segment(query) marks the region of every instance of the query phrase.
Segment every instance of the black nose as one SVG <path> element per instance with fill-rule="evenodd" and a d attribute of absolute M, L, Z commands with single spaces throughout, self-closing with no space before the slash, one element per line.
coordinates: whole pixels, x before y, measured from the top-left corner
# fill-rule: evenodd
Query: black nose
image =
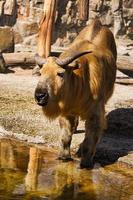
<path fill-rule="evenodd" d="M 36 90 L 35 93 L 35 99 L 38 105 L 43 106 L 47 105 L 49 96 L 47 90 L 43 91 L 44 92 Z"/>

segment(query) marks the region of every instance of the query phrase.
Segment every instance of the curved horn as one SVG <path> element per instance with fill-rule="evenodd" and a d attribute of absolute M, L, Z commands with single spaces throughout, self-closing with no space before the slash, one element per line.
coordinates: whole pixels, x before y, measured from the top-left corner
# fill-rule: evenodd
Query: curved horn
<path fill-rule="evenodd" d="M 84 55 L 93 52 L 91 51 L 88 50 L 88 51 L 74 53 L 74 54 L 70 56 L 63 59 L 58 58 L 56 59 L 56 63 L 62 67 L 69 64 L 75 60 L 76 59 Z"/>
<path fill-rule="evenodd" d="M 44 58 L 43 58 L 37 54 L 35 54 L 35 60 L 37 64 L 41 66 L 46 63 L 46 59 Z"/>

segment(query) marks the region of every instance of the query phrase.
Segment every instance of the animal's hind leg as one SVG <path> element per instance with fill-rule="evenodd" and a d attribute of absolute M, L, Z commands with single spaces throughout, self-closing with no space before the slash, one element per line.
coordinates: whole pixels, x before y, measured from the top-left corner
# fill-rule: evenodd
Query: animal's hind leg
<path fill-rule="evenodd" d="M 75 155 L 80 158 L 81 156 L 81 151 L 83 143 L 84 142 L 82 142 L 79 147 L 79 148 L 76 153 Z M 107 128 L 108 127 L 107 123 L 107 119 L 105 117 L 104 120 L 102 124 L 103 126 L 103 131 L 102 129 L 103 133 Z"/>
<path fill-rule="evenodd" d="M 93 165 L 93 158 L 95 154 L 96 148 L 97 143 L 100 141 L 103 131 L 104 127 L 104 113 L 102 109 L 100 112 L 96 113 L 89 117 L 88 118 L 85 123 L 85 129 L 86 131 L 84 140 L 82 144 L 81 145 L 81 162 L 80 164 L 81 168 L 85 168 L 90 167 L 90 169 Z"/>
<path fill-rule="evenodd" d="M 61 148 L 59 156 L 59 159 L 66 160 L 71 160 L 70 145 L 71 145 L 72 135 L 76 130 L 78 123 L 77 117 L 72 116 L 69 116 L 65 117 L 60 117 L 59 120 L 60 127 L 62 132 L 61 139 Z"/>

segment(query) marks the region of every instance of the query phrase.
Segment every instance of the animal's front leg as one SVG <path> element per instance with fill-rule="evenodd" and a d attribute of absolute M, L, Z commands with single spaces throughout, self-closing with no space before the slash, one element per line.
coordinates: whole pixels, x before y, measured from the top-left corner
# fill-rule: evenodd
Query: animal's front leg
<path fill-rule="evenodd" d="M 66 160 L 72 160 L 71 157 L 70 148 L 72 137 L 72 135 L 75 131 L 77 124 L 77 120 L 76 118 L 72 116 L 67 116 L 69 117 L 60 117 L 59 122 L 62 133 L 60 141 L 61 143 L 61 148 L 59 156 L 59 159 Z"/>
<path fill-rule="evenodd" d="M 80 164 L 81 168 L 92 168 L 93 166 L 93 158 L 95 154 L 96 148 L 97 143 L 98 143 L 101 138 L 103 132 L 104 124 L 104 118 L 103 113 L 99 114 L 100 115 L 95 115 L 95 114 L 87 119 L 85 123 L 85 128 L 86 132 L 85 134 L 85 138 L 80 148 L 81 148 L 81 162 Z"/>

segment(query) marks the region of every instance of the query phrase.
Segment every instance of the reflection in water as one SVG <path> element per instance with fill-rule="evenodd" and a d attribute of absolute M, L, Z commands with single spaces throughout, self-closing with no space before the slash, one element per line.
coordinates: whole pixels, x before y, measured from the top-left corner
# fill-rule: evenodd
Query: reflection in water
<path fill-rule="evenodd" d="M 30 155 L 29 160 L 28 166 L 27 173 L 25 180 L 25 184 L 26 188 L 27 191 L 31 191 L 36 190 L 37 186 L 37 183 L 38 175 L 41 169 L 42 161 L 42 155 L 40 150 L 34 147 L 30 147 L 29 154 Z"/>
<path fill-rule="evenodd" d="M 56 160 L 56 154 L 54 153 L 43 150 L 39 147 L 31 146 L 27 146 L 24 144 L 10 140 L 2 139 L 0 142 L 0 200 L 22 200 L 41 200 L 45 199 L 56 200 L 133 200 L 133 190 L 132 192 L 133 185 L 133 170 L 123 168 L 116 164 L 103 168 L 97 165 L 93 170 L 80 170 L 78 167 L 78 161 L 71 162 L 67 163 Z"/>
<path fill-rule="evenodd" d="M 0 164 L 1 168 L 6 168 L 15 169 L 16 167 L 15 157 L 14 154 L 13 147 L 8 140 L 6 143 L 3 141 L 1 141 L 0 146 Z"/>

